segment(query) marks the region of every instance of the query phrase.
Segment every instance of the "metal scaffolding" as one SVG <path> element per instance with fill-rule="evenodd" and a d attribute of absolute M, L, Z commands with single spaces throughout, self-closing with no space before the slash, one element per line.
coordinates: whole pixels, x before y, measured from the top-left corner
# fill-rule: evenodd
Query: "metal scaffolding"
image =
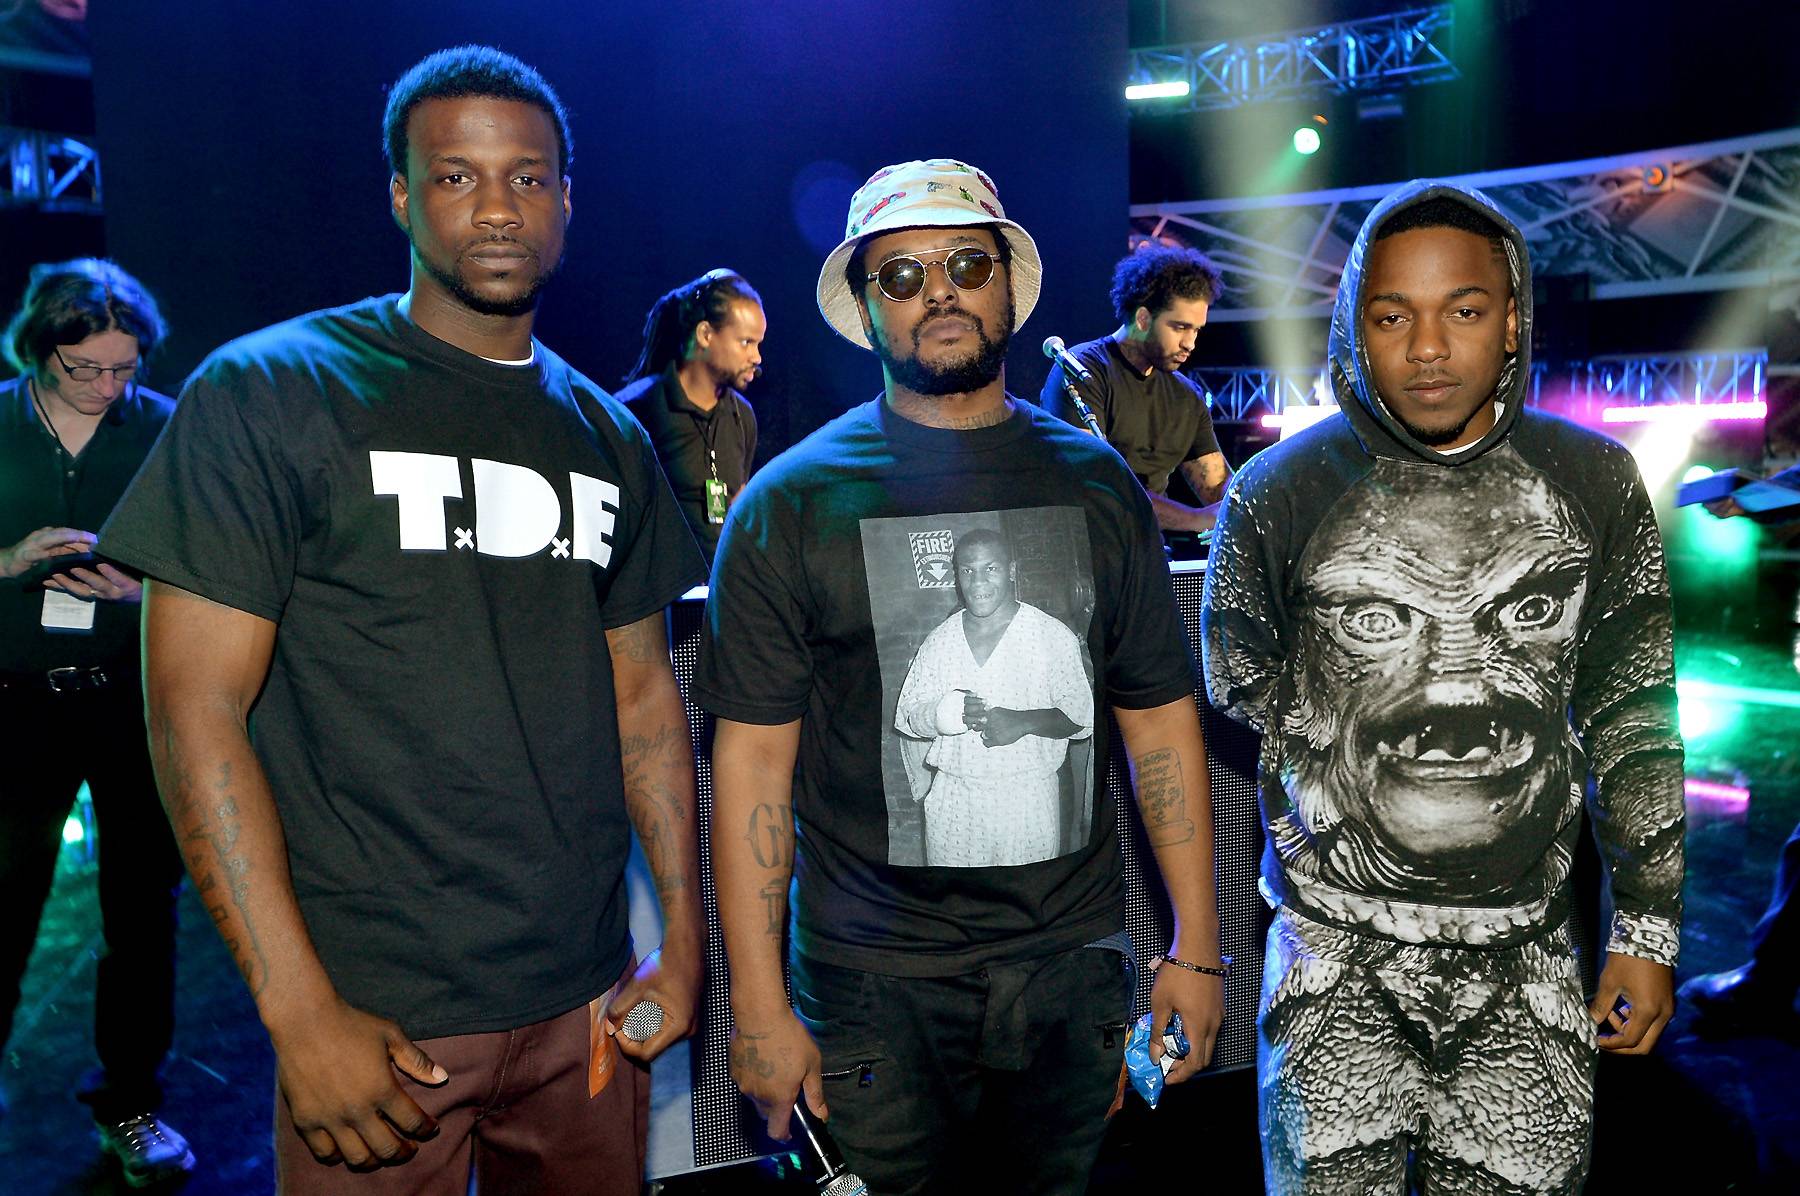
<path fill-rule="evenodd" d="M 1187 83 L 1186 95 L 1141 104 L 1133 110 L 1160 113 L 1224 108 L 1313 93 L 1383 90 L 1456 78 L 1459 73 L 1451 57 L 1453 6 L 1446 4 L 1335 24 L 1237 40 L 1144 48 L 1131 51 L 1128 68 L 1131 83 Z"/>
<path fill-rule="evenodd" d="M 103 209 L 99 156 L 94 146 L 75 138 L 47 132 L 0 126 L 0 157 L 6 165 L 0 180 L 0 207 L 33 207 L 46 211 L 98 214 Z"/>
<path fill-rule="evenodd" d="M 1528 241 L 1536 276 L 1586 275 L 1596 300 L 1755 287 L 1800 279 L 1800 127 L 1750 137 L 1590 160 L 1460 176 L 1450 180 L 1482 189 L 1520 226 Z M 1146 239 L 1193 246 L 1207 252 L 1223 270 L 1228 288 L 1209 318 L 1218 321 L 1327 316 L 1347 252 L 1370 209 L 1398 183 L 1297 194 L 1137 205 L 1130 209 L 1130 239 L 1134 245 Z"/>
<path fill-rule="evenodd" d="M 1619 406 L 1671 404 L 1719 404 L 1764 401 L 1769 357 L 1765 350 L 1747 349 L 1735 351 L 1601 357 L 1569 364 L 1534 363 L 1528 399 L 1532 404 L 1546 399 L 1612 403 Z M 1324 367 L 1282 370 L 1242 365 L 1238 367 L 1200 367 L 1187 372 L 1206 396 L 1215 421 L 1225 423 L 1251 422 L 1263 415 L 1277 415 L 1291 406 L 1318 406 L 1331 394 Z"/>

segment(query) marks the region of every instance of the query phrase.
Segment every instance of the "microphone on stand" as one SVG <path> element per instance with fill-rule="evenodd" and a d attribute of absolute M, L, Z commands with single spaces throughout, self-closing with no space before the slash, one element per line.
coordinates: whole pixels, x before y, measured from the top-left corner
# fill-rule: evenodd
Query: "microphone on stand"
<path fill-rule="evenodd" d="M 817 1189 L 822 1196 L 870 1196 L 866 1182 L 849 1170 L 835 1142 L 823 1122 L 818 1120 L 806 1106 L 803 1095 L 794 1105 L 793 1116 L 805 1135 L 810 1152 L 820 1165 L 821 1174 L 817 1182 Z"/>
<path fill-rule="evenodd" d="M 1061 337 L 1049 336 L 1043 343 L 1044 354 L 1061 367 L 1064 390 L 1087 429 L 1098 439 L 1105 441 L 1105 436 L 1096 418 L 1074 384 L 1078 380 L 1091 385 L 1094 381 L 1091 373 L 1067 348 Z"/>
<path fill-rule="evenodd" d="M 1059 364 L 1067 375 L 1073 376 L 1076 380 L 1086 383 L 1093 381 L 1091 372 L 1071 353 L 1067 349 L 1064 341 L 1059 336 L 1049 336 L 1043 343 L 1042 347 L 1045 355 Z"/>

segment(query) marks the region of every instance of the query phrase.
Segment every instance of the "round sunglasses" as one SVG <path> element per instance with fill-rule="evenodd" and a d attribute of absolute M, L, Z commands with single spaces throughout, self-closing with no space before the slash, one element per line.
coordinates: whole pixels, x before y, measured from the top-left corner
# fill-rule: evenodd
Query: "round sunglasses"
<path fill-rule="evenodd" d="M 865 281 L 874 281 L 883 295 L 893 302 L 906 302 L 918 296 L 925 287 L 929 265 L 940 265 L 950 283 L 961 290 L 970 291 L 981 289 L 994 277 L 995 256 L 977 247 L 962 246 L 949 249 L 941 262 L 928 262 L 920 255 L 902 255 L 887 259 L 874 271 L 867 274 Z M 946 253 L 944 249 L 924 250 L 925 254 Z"/>

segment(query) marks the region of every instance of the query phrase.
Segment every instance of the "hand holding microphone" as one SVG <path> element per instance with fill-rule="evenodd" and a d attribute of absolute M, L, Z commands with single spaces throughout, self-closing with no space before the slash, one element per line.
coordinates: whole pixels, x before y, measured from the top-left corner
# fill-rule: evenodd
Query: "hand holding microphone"
<path fill-rule="evenodd" d="M 811 1157 L 818 1162 L 821 1172 L 816 1182 L 818 1190 L 823 1196 L 868 1196 L 869 1191 L 866 1183 L 847 1167 L 840 1151 L 825 1124 L 810 1111 L 803 1096 L 794 1103 L 794 1120 L 798 1124 L 807 1143 Z"/>
<path fill-rule="evenodd" d="M 646 998 L 633 1005 L 627 1013 L 618 1032 L 635 1043 L 642 1043 L 653 1037 L 661 1030 L 664 1020 L 664 1009 L 656 1001 Z"/>

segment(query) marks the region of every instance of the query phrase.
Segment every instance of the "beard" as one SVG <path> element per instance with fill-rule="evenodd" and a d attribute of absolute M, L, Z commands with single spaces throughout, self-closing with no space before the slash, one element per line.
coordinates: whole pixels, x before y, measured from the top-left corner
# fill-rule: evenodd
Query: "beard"
<path fill-rule="evenodd" d="M 990 336 L 982 319 L 961 309 L 955 313 L 973 324 L 979 347 L 967 358 L 942 365 L 926 363 L 917 356 L 923 333 L 932 317 L 922 318 L 911 331 L 914 355 L 904 358 L 897 357 L 878 327 L 871 339 L 878 357 L 898 384 L 920 395 L 939 397 L 973 392 L 994 382 L 1001 374 L 1013 324 L 1013 305 L 1009 296 L 1002 327 L 997 336 Z"/>
<path fill-rule="evenodd" d="M 415 248 L 415 259 L 423 265 L 427 273 L 455 297 L 462 305 L 479 314 L 492 316 L 515 317 L 529 314 L 535 309 L 539 294 L 560 266 L 560 261 L 550 263 L 521 291 L 509 296 L 494 297 L 478 293 L 456 269 L 444 267 Z"/>

